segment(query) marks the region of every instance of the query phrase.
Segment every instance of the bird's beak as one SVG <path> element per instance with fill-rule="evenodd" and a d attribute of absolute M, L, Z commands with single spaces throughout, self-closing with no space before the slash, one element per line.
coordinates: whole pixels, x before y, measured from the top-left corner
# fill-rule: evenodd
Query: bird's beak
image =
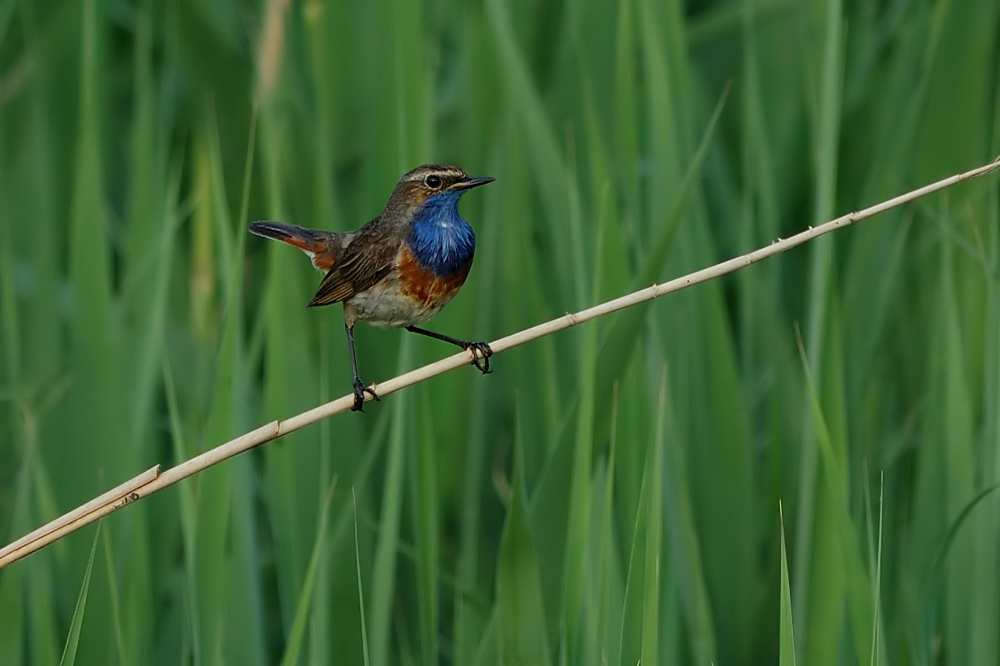
<path fill-rule="evenodd" d="M 493 182 L 495 178 L 489 177 L 476 177 L 467 179 L 467 180 L 454 183 L 449 189 L 456 190 L 465 190 L 473 188 Z"/>

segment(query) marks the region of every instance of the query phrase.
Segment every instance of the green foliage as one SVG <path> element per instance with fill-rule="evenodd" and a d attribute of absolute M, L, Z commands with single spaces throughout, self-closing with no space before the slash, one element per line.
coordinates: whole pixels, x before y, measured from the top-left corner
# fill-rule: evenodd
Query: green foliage
<path fill-rule="evenodd" d="M 796 661 L 790 587 L 784 530 L 783 516 L 779 507 L 779 516 L 782 520 L 781 527 L 780 552 L 781 568 L 780 631 L 779 665 L 784 666 L 795 666 Z"/>
<path fill-rule="evenodd" d="M 283 2 L 0 0 L 0 542 L 6 543 L 154 464 L 172 465 L 268 421 L 291 415 L 351 390 L 339 308 L 305 309 L 319 276 L 299 252 L 247 236 L 246 223 L 266 218 L 337 230 L 355 228 L 377 214 L 401 172 L 426 161 L 445 161 L 498 180 L 461 203 L 480 240 L 470 281 L 432 328 L 465 338 L 489 339 L 709 264 L 990 159 L 1000 152 L 1000 6 L 994 1 L 678 0 Z M 496 356 L 492 375 L 456 371 L 262 447 L 136 504 L 81 532 L 0 571 L 0 663 L 81 663 L 652 664 L 1000 664 L 1000 323 L 1000 188 L 993 174 L 711 283 Z M 453 351 L 432 340 L 361 326 L 357 333 L 362 374 L 374 383 Z"/>
<path fill-rule="evenodd" d="M 74 609 L 67 639 L 60 662 L 60 666 L 70 666 L 74 665 L 81 629 L 86 609 L 89 586 L 94 556 L 100 533 L 100 522 L 98 522 L 89 558 L 88 558 L 83 580 L 78 599 Z"/>

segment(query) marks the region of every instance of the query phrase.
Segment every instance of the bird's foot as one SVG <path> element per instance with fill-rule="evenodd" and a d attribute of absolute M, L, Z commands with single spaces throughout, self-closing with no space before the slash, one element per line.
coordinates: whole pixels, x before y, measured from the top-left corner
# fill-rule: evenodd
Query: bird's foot
<path fill-rule="evenodd" d="M 365 399 L 365 393 L 371 395 L 374 400 L 379 401 L 381 400 L 380 396 L 372 389 L 365 385 L 360 378 L 355 378 L 353 383 L 354 393 L 354 403 L 352 407 L 352 411 L 363 412 L 363 406 Z"/>
<path fill-rule="evenodd" d="M 487 342 L 464 342 L 464 348 L 473 353 L 473 359 L 471 363 L 484 374 L 488 374 L 491 372 L 489 360 L 493 353 L 491 348 Z"/>

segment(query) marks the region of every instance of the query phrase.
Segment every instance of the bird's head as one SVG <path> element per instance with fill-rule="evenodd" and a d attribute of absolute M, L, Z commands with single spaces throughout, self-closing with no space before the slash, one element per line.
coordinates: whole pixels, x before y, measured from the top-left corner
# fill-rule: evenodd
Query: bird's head
<path fill-rule="evenodd" d="M 401 208 L 417 211 L 429 202 L 435 206 L 457 206 L 458 200 L 467 190 L 492 182 L 494 178 L 484 177 L 471 177 L 462 169 L 454 166 L 439 164 L 428 164 L 416 168 L 404 175 L 397 185 L 390 200 L 390 206 L 394 203 Z"/>

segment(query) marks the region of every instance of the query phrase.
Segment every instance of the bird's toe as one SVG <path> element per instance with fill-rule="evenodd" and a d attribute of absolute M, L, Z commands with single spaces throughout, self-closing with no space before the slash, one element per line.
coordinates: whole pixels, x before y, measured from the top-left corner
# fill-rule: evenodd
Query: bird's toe
<path fill-rule="evenodd" d="M 488 374 L 491 372 L 490 363 L 490 358 L 493 352 L 488 343 L 484 342 L 472 342 L 465 348 L 472 353 L 473 359 L 471 363 L 484 374 Z"/>
<path fill-rule="evenodd" d="M 354 381 L 354 403 L 352 407 L 352 411 L 363 412 L 363 405 L 365 401 L 365 393 L 369 394 L 375 401 L 381 401 L 381 397 L 372 389 L 364 384 L 360 379 Z"/>

